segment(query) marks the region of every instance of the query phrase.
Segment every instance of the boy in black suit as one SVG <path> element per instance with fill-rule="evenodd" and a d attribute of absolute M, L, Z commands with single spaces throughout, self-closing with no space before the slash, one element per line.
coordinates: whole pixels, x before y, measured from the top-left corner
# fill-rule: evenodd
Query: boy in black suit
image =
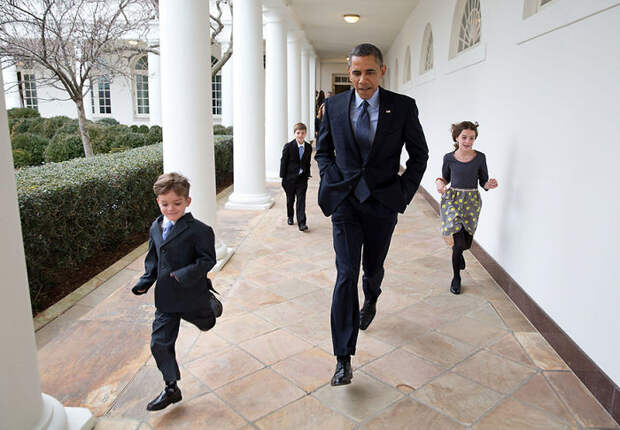
<path fill-rule="evenodd" d="M 131 290 L 135 295 L 145 294 L 156 281 L 155 304 L 156 308 L 151 341 L 151 351 L 165 382 L 165 389 L 146 406 L 149 411 L 160 410 L 183 399 L 176 382 L 181 377 L 175 354 L 175 342 L 177 338 L 181 318 L 195 325 L 202 331 L 208 330 L 214 326 L 216 317 L 221 315 L 223 305 L 211 294 L 212 287 L 207 275 L 216 262 L 216 256 L 214 242 L 214 233 L 211 227 L 193 218 L 192 214 L 184 212 L 191 202 L 189 195 L 190 186 L 188 180 L 177 172 L 160 175 L 153 187 L 161 213 L 151 226 L 148 251 L 145 261 L 145 272 Z"/>
<path fill-rule="evenodd" d="M 305 124 L 301 123 L 297 123 L 294 127 L 295 139 L 284 145 L 281 159 L 280 172 L 280 176 L 282 179 L 282 186 L 285 191 L 287 199 L 287 209 L 288 225 L 293 225 L 294 208 L 295 198 L 297 199 L 296 207 L 298 228 L 301 232 L 308 230 L 306 222 L 305 203 L 308 180 L 310 176 L 310 166 L 312 147 L 309 143 L 304 141 L 307 130 Z"/>

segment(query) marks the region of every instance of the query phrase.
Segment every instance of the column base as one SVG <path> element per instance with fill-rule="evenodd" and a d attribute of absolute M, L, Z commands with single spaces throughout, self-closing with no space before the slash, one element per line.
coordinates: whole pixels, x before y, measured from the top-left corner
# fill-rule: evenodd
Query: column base
<path fill-rule="evenodd" d="M 274 202 L 273 198 L 268 193 L 262 194 L 241 194 L 234 191 L 229 197 L 229 198 L 225 205 L 226 209 L 260 210 L 268 209 L 273 206 Z"/>
<path fill-rule="evenodd" d="M 230 248 L 224 245 L 222 242 L 216 241 L 216 262 L 215 266 L 210 270 L 213 272 L 219 272 L 232 256 L 234 253 L 234 248 Z"/>
<path fill-rule="evenodd" d="M 90 430 L 94 428 L 96 420 L 88 409 L 84 408 L 69 407 L 65 408 L 58 400 L 44 393 L 43 394 L 43 411 L 41 419 L 35 428 L 37 430 Z"/>

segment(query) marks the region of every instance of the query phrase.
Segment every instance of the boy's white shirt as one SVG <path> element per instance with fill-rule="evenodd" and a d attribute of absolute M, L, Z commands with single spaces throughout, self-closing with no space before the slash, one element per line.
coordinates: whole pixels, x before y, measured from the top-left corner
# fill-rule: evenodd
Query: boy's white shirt
<path fill-rule="evenodd" d="M 175 222 L 170 220 L 164 215 L 162 223 L 162 228 L 166 226 L 168 223 L 172 223 L 173 227 L 175 224 Z"/>

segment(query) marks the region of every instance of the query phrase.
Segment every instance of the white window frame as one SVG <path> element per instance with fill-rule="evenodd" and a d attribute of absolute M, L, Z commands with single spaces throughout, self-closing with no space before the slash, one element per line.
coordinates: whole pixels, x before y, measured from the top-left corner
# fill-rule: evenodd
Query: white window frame
<path fill-rule="evenodd" d="M 353 87 L 350 81 L 349 76 L 348 74 L 337 73 L 333 73 L 332 76 L 332 86 L 331 88 L 334 95 L 336 94 L 336 85 L 341 86 L 349 85 L 349 89 Z"/>
<path fill-rule="evenodd" d="M 32 70 L 21 70 L 21 75 L 20 84 L 23 92 L 22 97 L 23 107 L 33 109 L 37 111 L 39 110 L 38 105 L 38 100 L 36 80 L 36 73 Z"/>
<path fill-rule="evenodd" d="M 449 74 L 482 62 L 486 60 L 486 44 L 484 40 L 484 27 L 483 23 L 484 17 L 488 15 L 484 8 L 486 0 L 474 0 L 478 2 L 479 7 L 480 27 L 480 32 L 479 41 L 473 45 L 458 52 L 461 25 L 465 16 L 466 8 L 468 2 L 473 0 L 457 0 L 454 11 L 449 54 L 449 60 L 444 68 L 444 73 Z"/>
<path fill-rule="evenodd" d="M 133 93 L 134 116 L 137 118 L 150 118 L 149 80 L 148 55 L 140 55 L 134 59 L 132 66 L 133 86 L 132 95 Z M 138 64 L 142 59 L 146 59 L 146 69 L 138 69 Z M 141 91 L 143 93 L 141 98 L 138 93 Z M 144 81 L 146 78 L 146 88 L 144 88 Z M 147 103 L 140 105 L 141 100 Z M 147 112 L 140 112 L 141 108 Z"/>
<path fill-rule="evenodd" d="M 537 13 L 554 1 L 555 0 L 525 0 L 524 2 L 523 19 L 527 18 Z"/>
<path fill-rule="evenodd" d="M 111 94 L 111 79 L 106 75 L 95 77 L 94 87 L 96 88 L 95 107 L 95 112 L 94 116 L 99 117 L 112 117 Z M 102 105 L 101 102 L 102 98 L 101 91 L 101 85 L 103 81 L 104 86 L 107 80 L 109 97 L 107 99 L 110 103 Z M 106 109 L 105 108 L 108 105 L 110 112 L 101 112 L 102 108 Z M 105 101 L 106 97 L 104 92 L 103 98 Z"/>
<path fill-rule="evenodd" d="M 432 27 L 431 27 L 430 23 L 427 23 L 424 32 L 422 48 L 420 63 L 420 73 L 421 75 L 429 72 L 433 70 L 434 66 L 434 52 Z"/>
<path fill-rule="evenodd" d="M 212 99 L 212 114 L 215 116 L 222 116 L 222 76 L 220 71 L 211 79 Z M 218 60 L 215 56 L 211 56 L 211 64 L 212 66 L 216 64 Z"/>

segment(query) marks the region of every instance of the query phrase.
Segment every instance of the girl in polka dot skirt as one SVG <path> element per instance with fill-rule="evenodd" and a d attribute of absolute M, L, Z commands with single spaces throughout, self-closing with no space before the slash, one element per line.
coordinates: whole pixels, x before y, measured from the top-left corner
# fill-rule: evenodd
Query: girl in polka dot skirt
<path fill-rule="evenodd" d="M 455 147 L 455 151 L 445 154 L 443 161 L 442 176 L 436 179 L 437 191 L 442 194 L 440 206 L 441 230 L 445 240 L 453 247 L 452 262 L 454 276 L 451 283 L 450 291 L 454 294 L 460 294 L 461 288 L 460 270 L 465 269 L 465 261 L 463 257 L 463 251 L 470 248 L 477 225 L 482 203 L 478 189 L 478 181 L 485 191 L 498 187 L 496 179 L 489 179 L 486 162 L 485 154 L 473 149 L 473 145 L 478 135 L 478 122 L 463 121 L 457 124 L 452 124 L 451 132 Z M 452 185 L 447 189 L 448 183 Z"/>

